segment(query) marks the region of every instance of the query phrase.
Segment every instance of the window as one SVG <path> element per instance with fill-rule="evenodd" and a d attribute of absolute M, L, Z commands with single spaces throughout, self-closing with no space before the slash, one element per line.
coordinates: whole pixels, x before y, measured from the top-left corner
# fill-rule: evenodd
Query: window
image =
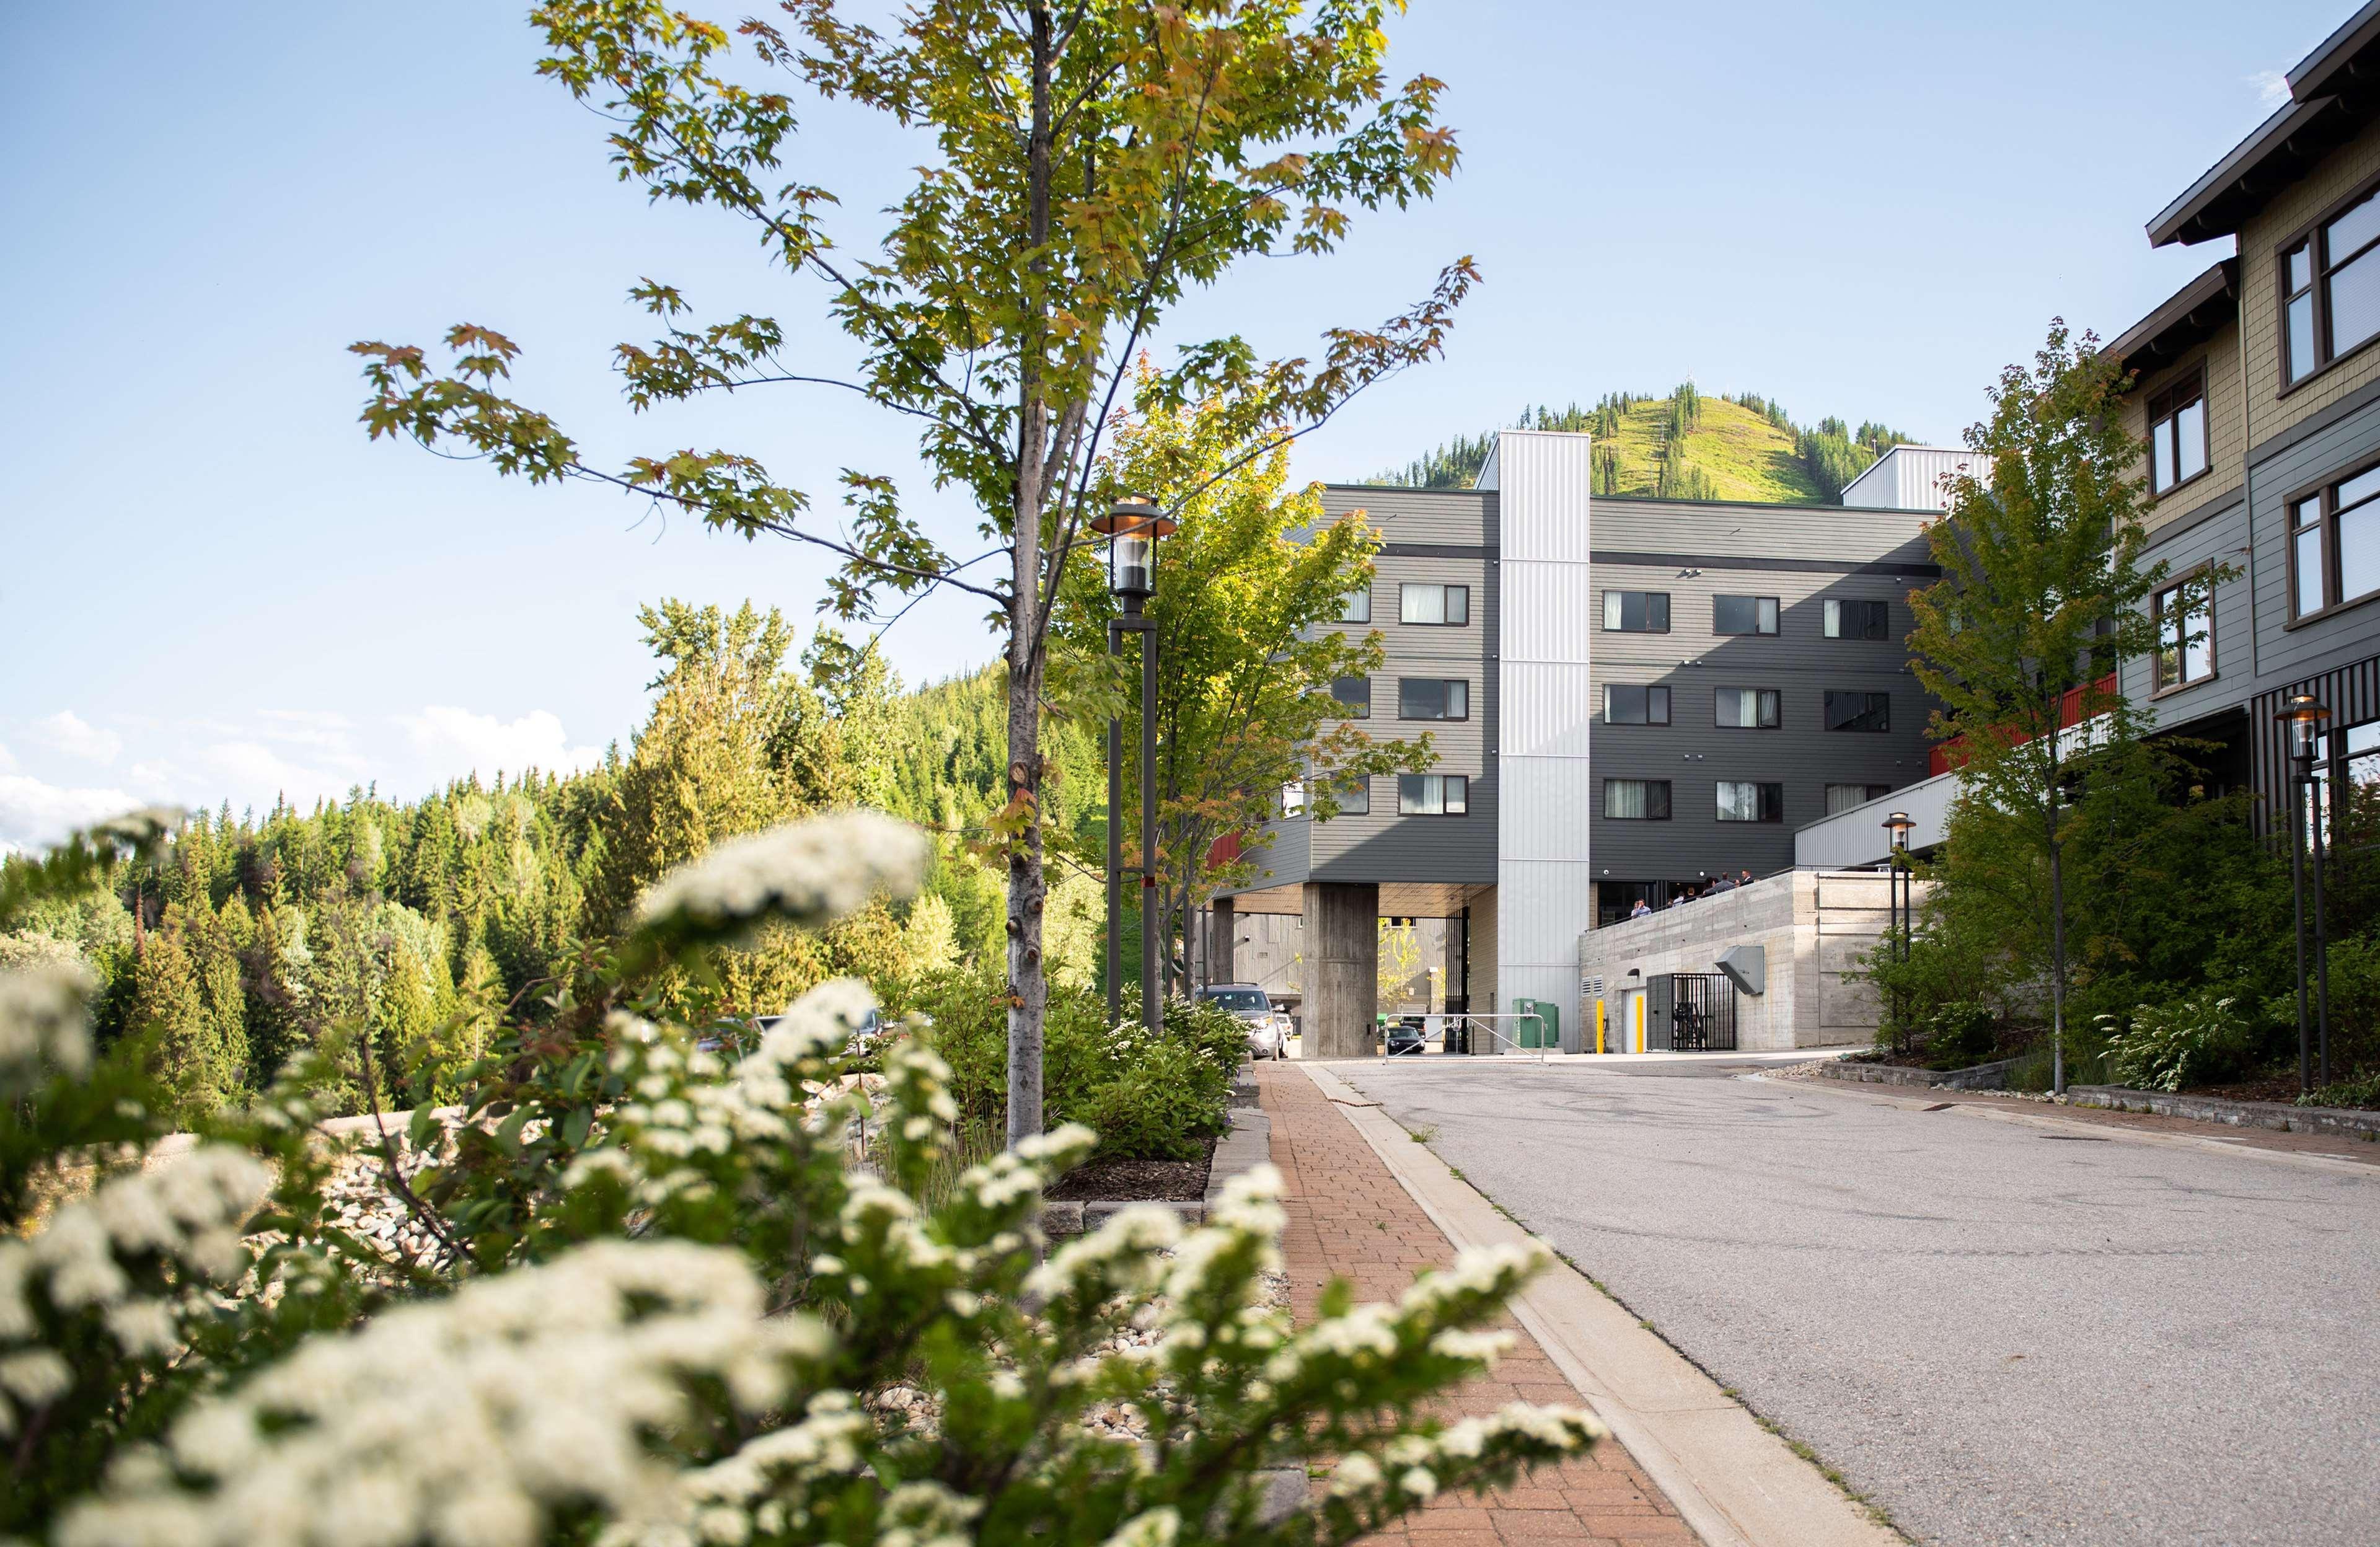
<path fill-rule="evenodd" d="M 2279 254 L 2278 279 L 2284 320 L 2282 331 L 2282 369 L 2285 381 L 2293 385 L 2380 334 L 2380 190 L 2367 190 L 2345 210 L 2329 218 Z"/>
<path fill-rule="evenodd" d="M 1370 682 L 1367 676 L 1334 678 L 1331 685 L 1331 696 L 1342 707 L 1344 719 L 1368 719 L 1370 715 Z"/>
<path fill-rule="evenodd" d="M 1468 621 L 1468 586 L 1406 583 L 1400 586 L 1400 622 L 1410 625 L 1444 626 L 1465 626 Z"/>
<path fill-rule="evenodd" d="M 1340 815 L 1366 815 L 1369 813 L 1369 778 L 1362 776 L 1351 776 L 1332 783 L 1331 790 Z"/>
<path fill-rule="evenodd" d="M 1343 597 L 1341 622 L 1368 624 L 1371 620 L 1371 591 L 1368 584 L 1349 592 Z"/>
<path fill-rule="evenodd" d="M 1607 725 L 1666 725 L 1670 724 L 1670 688 L 1661 686 L 1607 685 L 1605 716 Z"/>
<path fill-rule="evenodd" d="M 1888 730 L 1889 693 L 1829 689 L 1825 692 L 1825 726 L 1828 731 L 1883 732 Z"/>
<path fill-rule="evenodd" d="M 2153 606 L 2159 641 L 2154 666 L 2154 687 L 2158 689 L 2197 682 L 2214 676 L 2211 594 L 2203 578 L 2165 590 L 2155 597 Z"/>
<path fill-rule="evenodd" d="M 1882 799 L 1891 793 L 1892 786 L 1881 784 L 1828 784 L 1825 787 L 1827 814 L 1833 815 L 1850 810 L 1872 800 Z"/>
<path fill-rule="evenodd" d="M 1606 590 L 1602 594 L 1604 610 L 1603 627 L 1606 631 L 1666 633 L 1670 631 L 1670 597 L 1668 593 L 1658 592 Z"/>
<path fill-rule="evenodd" d="M 1778 728 L 1781 720 L 1781 695 L 1779 689 L 1744 688 L 1719 688 L 1716 693 L 1716 725 L 1724 728 Z"/>
<path fill-rule="evenodd" d="M 1888 634 L 1889 603 L 1883 601 L 1861 600 L 1827 600 L 1824 604 L 1824 636 L 1830 639 L 1886 640 Z"/>
<path fill-rule="evenodd" d="M 1281 810 L 1285 817 L 1302 815 L 1305 809 L 1305 794 L 1303 781 L 1291 781 L 1281 786 Z"/>
<path fill-rule="evenodd" d="M 2380 590 L 2380 468 L 2374 466 L 2290 504 L 2290 556 L 2292 612 L 2301 617 L 2355 600 Z"/>
<path fill-rule="evenodd" d="M 1467 720 L 1467 681 L 1461 679 L 1401 678 L 1399 682 L 1399 718 L 1406 720 Z"/>
<path fill-rule="evenodd" d="M 1607 819 L 1667 821 L 1670 818 L 1670 781 L 1608 778 L 1603 783 L 1603 814 Z"/>
<path fill-rule="evenodd" d="M 1398 776 L 1399 815 L 1459 815 L 1467 813 L 1467 776 L 1457 774 L 1402 774 Z"/>
<path fill-rule="evenodd" d="M 1779 630 L 1779 599 L 1770 597 L 1718 595 L 1713 598 L 1713 632 L 1718 635 L 1777 635 Z"/>
<path fill-rule="evenodd" d="M 2201 365 L 2148 399 L 2147 413 L 2151 448 L 2151 491 L 2158 495 L 2205 472 L 2209 467 L 2204 369 Z"/>
<path fill-rule="evenodd" d="M 2313 806 L 2325 840 L 2331 835 L 2333 819 L 2350 814 L 2333 805 L 2335 758 L 2343 762 L 2350 796 L 2355 787 L 2380 783 L 2380 722 L 2368 722 L 2317 738 L 2314 763 L 2314 780 L 2318 794 Z"/>
<path fill-rule="evenodd" d="M 1723 822 L 1782 822 L 1783 818 L 1783 786 L 1782 783 L 1721 780 L 1717 782 L 1717 820 Z"/>

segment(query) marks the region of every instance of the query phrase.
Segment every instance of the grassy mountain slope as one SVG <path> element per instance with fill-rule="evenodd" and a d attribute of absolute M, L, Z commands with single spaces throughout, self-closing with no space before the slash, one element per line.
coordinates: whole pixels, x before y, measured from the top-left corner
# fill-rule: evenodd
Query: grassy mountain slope
<path fill-rule="evenodd" d="M 1523 411 L 1514 427 L 1591 432 L 1596 442 L 1595 490 L 1600 494 L 1802 504 L 1829 503 L 1886 448 L 1910 438 L 1872 420 L 1853 429 L 1830 416 L 1811 429 L 1796 424 L 1779 405 L 1753 393 L 1731 397 L 1703 396 L 1690 383 L 1661 397 L 1609 394 L 1592 408 L 1541 407 Z M 1433 488 L 1466 487 L 1475 477 L 1492 444 L 1492 433 L 1457 436 L 1402 469 L 1387 470 L 1367 481 L 1376 484 Z"/>
<path fill-rule="evenodd" d="M 1681 437 L 1683 465 L 1707 473 L 1713 489 L 1700 497 L 1763 503 L 1822 503 L 1827 496 L 1801 462 L 1794 432 L 1723 398 L 1703 398 L 1695 422 Z M 1669 399 L 1652 399 L 1635 404 L 1619 417 L 1618 433 L 1600 436 L 1600 445 L 1616 449 L 1618 471 L 1617 488 L 1606 488 L 1598 476 L 1597 493 L 1651 496 L 1658 493 L 1668 436 Z"/>

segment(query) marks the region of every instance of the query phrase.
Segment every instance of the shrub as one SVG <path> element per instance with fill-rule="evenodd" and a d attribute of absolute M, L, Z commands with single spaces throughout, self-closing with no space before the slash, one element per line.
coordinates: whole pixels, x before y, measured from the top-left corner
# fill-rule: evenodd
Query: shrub
<path fill-rule="evenodd" d="M 1961 1069 L 1989 1060 L 1997 1049 L 1997 1019 L 1989 1006 L 1971 1001 L 1951 1001 L 1937 1007 L 1926 1022 L 1926 1046 L 1930 1066 L 1939 1069 Z"/>
<path fill-rule="evenodd" d="M 2219 1080 L 2238 1073 L 2248 1061 L 2252 1044 L 2252 1028 L 2234 1009 L 2235 998 L 2213 988 L 2163 1004 L 2141 1005 L 2126 1026 L 2111 1016 L 2098 1017 L 2106 1035 L 2108 1069 L 2119 1082 L 2135 1089 L 2174 1091 Z"/>
<path fill-rule="evenodd" d="M 1174 1000 L 1167 1005 L 1164 1031 L 1152 1036 L 1135 1020 L 1110 1029 L 1097 993 L 1052 983 L 1044 1031 L 1044 1115 L 1050 1123 L 1082 1122 L 1099 1134 L 1099 1155 L 1130 1159 L 1180 1159 L 1196 1154 L 1199 1139 L 1225 1130 L 1232 1079 L 1247 1049 L 1245 1028 L 1233 1016 L 1211 1005 Z M 968 1119 L 1004 1132 L 1006 1109 L 1006 992 L 993 967 L 944 976 L 921 992 L 917 1005 L 934 1022 L 938 1045 L 953 1067 L 953 1095 Z"/>
<path fill-rule="evenodd" d="M 2335 1082 L 2298 1097 L 2296 1104 L 2302 1106 L 2361 1109 L 2380 1108 L 2380 1073 L 2374 1073 L 2350 1080 Z"/>
<path fill-rule="evenodd" d="M 1210 1543 L 1311 1547 L 1374 1533 L 1440 1492 L 1500 1484 L 1598 1438 L 1585 1414 L 1522 1404 L 1449 1426 L 1427 1415 L 1439 1396 L 1486 1370 L 1505 1339 L 1484 1330 L 1547 1253 L 1541 1247 L 1469 1252 L 1390 1305 L 1359 1306 L 1337 1285 L 1302 1332 L 1268 1301 L 1282 1217 L 1269 1167 L 1233 1182 L 1208 1224 L 1188 1235 L 1165 1210 L 1127 1209 L 1099 1232 L 1053 1249 L 1038 1234 L 1044 1186 L 1091 1151 L 1093 1135 L 1070 1125 L 947 1177 L 960 1107 L 929 1029 L 892 1041 L 864 1082 L 844 1050 L 872 1002 L 854 980 L 819 984 L 732 1064 L 658 1013 L 667 981 L 768 918 L 815 929 L 917 876 L 922 842 L 883 819 L 842 816 L 746 843 L 679 872 L 613 955 L 596 956 L 556 991 L 557 1016 L 501 1035 L 451 1133 L 422 1108 L 408 1137 L 434 1163 L 386 1186 L 435 1244 L 418 1250 L 350 1234 L 324 1196 L 331 1163 L 308 1090 L 326 1074 L 303 1053 L 261 1106 L 210 1122 L 197 1147 L 168 1154 L 138 1044 L 93 1059 L 80 976 L 0 981 L 0 1431 L 6 1438 L 0 1536 L 91 1547 L 355 1538 L 396 1547 L 662 1542 Z M 1261 1468 L 1331 1477 L 1289 1520 L 1260 1525 Z M 79 1155 L 96 1171 L 88 1197 L 34 1210 L 27 1182 Z M 81 872 L 67 864 L 0 880 L 0 930 L 22 898 Z M 877 1137 L 864 1167 L 850 1139 L 862 1120 Z"/>

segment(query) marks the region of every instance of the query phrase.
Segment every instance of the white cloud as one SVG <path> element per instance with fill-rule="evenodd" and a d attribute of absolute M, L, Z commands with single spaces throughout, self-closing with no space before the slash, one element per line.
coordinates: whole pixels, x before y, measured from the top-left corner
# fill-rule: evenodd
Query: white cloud
<path fill-rule="evenodd" d="M 135 808 L 142 803 L 126 791 L 110 788 L 70 787 L 50 784 L 27 774 L 0 772 L 0 851 L 41 847 L 63 838 L 69 831 Z"/>
<path fill-rule="evenodd" d="M 342 772 L 326 770 L 293 761 L 257 739 L 237 739 L 206 745 L 190 760 L 207 775 L 197 782 L 206 788 L 230 791 L 233 798 L 261 805 L 275 796 L 286 796 L 293 805 L 306 807 L 318 798 L 341 798 L 351 786 L 365 782 Z M 178 783 L 191 783 L 189 772 L 185 770 Z"/>
<path fill-rule="evenodd" d="M 591 767 L 602 758 L 601 749 L 571 745 L 558 715 L 544 710 L 532 711 L 509 723 L 455 707 L 431 705 L 417 715 L 401 717 L 418 757 L 448 777 L 474 771 L 489 778 L 500 771 L 516 775 L 529 767 L 565 774 Z"/>
<path fill-rule="evenodd" d="M 51 749 L 76 759 L 105 764 L 112 762 L 122 750 L 122 738 L 114 732 L 94 727 L 69 710 L 63 710 L 34 724 L 33 730 L 36 738 Z"/>
<path fill-rule="evenodd" d="M 2268 111 L 2277 108 L 2289 100 L 2290 91 L 2285 70 L 2269 69 L 2252 72 L 2245 81 L 2257 92 L 2261 105 Z"/>

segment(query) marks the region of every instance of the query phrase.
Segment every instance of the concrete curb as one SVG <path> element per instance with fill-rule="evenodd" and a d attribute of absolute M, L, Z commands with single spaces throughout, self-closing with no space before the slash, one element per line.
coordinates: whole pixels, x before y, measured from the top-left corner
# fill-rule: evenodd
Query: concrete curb
<path fill-rule="evenodd" d="M 1798 1090 L 1917 1113 L 1965 1115 L 2046 1131 L 2085 1131 L 2115 1141 L 2191 1149 L 2337 1174 L 2369 1177 L 2380 1164 L 2380 1155 L 2351 1156 L 2261 1147 L 2245 1138 L 2101 1125 L 2081 1115 L 2082 1110 L 2103 1110 L 2027 1100 L 1928 1103 L 1925 1091 L 1864 1086 L 1850 1082 L 1815 1080 L 1796 1082 Z"/>
<path fill-rule="evenodd" d="M 1558 1263 L 1513 1299 L 1513 1314 L 1581 1394 L 1589 1407 L 1670 1500 L 1696 1536 L 1710 1547 L 1888 1547 L 1904 1541 L 1837 1489 L 1709 1378 L 1568 1264 Z M 1442 1233 L 1457 1247 L 1521 1244 L 1532 1237 L 1380 1110 L 1328 1070 L 1308 1065 L 1305 1072 L 1356 1129 Z"/>

